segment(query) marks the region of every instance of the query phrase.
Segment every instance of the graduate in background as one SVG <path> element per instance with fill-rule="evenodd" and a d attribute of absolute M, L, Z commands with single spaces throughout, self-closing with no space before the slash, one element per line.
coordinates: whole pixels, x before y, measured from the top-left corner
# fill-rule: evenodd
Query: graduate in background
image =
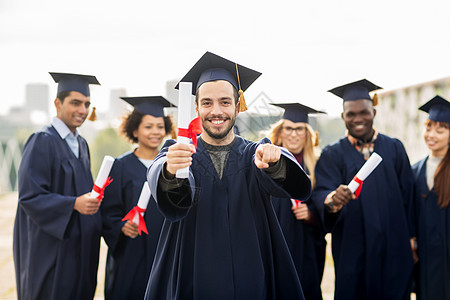
<path fill-rule="evenodd" d="M 103 217 L 103 234 L 108 247 L 105 282 L 105 299 L 143 299 L 155 253 L 163 220 L 153 200 L 149 201 L 144 217 L 147 228 L 149 234 L 138 235 L 138 225 L 130 221 L 122 221 L 123 217 L 137 204 L 143 184 L 146 180 L 147 169 L 157 154 L 164 138 L 170 134 L 174 137 L 171 117 L 164 115 L 163 107 L 174 106 L 163 97 L 159 96 L 151 97 L 123 97 L 122 99 L 134 106 L 134 110 L 125 116 L 121 125 L 121 133 L 131 142 L 137 144 L 137 148 L 116 159 L 111 170 L 111 176 L 114 180 L 105 192 L 105 200 L 102 205 L 101 210 Z"/>
<path fill-rule="evenodd" d="M 287 199 L 273 198 L 273 205 L 297 270 L 304 294 L 305 299 L 322 299 L 321 282 L 324 268 L 326 247 L 325 234 L 318 216 L 310 199 L 305 202 L 298 202 L 294 205 Z M 271 103 L 285 109 L 283 117 L 280 121 L 274 124 L 268 138 L 276 145 L 284 147 L 293 154 L 297 161 L 310 176 L 313 188 L 315 183 L 315 175 L 314 170 L 319 154 L 315 147 L 318 146 L 318 137 L 309 124 L 308 114 L 323 113 L 299 103 L 291 103 L 277 104 Z"/>
<path fill-rule="evenodd" d="M 90 169 L 90 155 L 86 140 L 79 135 L 77 128 L 82 125 L 88 115 L 90 103 L 89 84 L 100 84 L 94 76 L 62 73 L 49 73 L 58 84 L 58 93 L 54 102 L 57 113 L 51 124 L 31 135 L 25 145 L 18 174 L 19 200 L 15 222 L 13 246 L 18 300 L 28 299 L 93 299 L 96 287 L 101 229 L 101 216 L 98 210 L 100 204 L 98 199 L 89 197 L 94 184 Z"/>
<path fill-rule="evenodd" d="M 450 153 L 449 149 L 450 137 L 450 103 L 439 96 L 436 96 L 418 109 L 429 113 L 425 126 L 424 140 L 430 151 L 430 155 L 413 165 L 413 169 L 415 184 L 416 225 L 417 247 L 412 242 L 413 250 L 418 254 L 418 278 L 416 283 L 418 299 L 450 299 Z"/>
<path fill-rule="evenodd" d="M 148 173 L 148 181 L 153 195 L 162 214 L 166 216 L 146 293 L 146 299 L 303 299 L 300 282 L 271 203 L 270 195 L 286 198 L 306 199 L 310 196 L 311 185 L 309 179 L 292 155 L 286 150 L 268 143 L 268 138 L 256 143 L 235 135 L 232 129 L 238 114 L 246 109 L 243 92 L 262 74 L 207 51 L 180 82 L 192 82 L 197 114 L 203 121 L 203 132 L 198 140 L 197 149 L 193 146 L 169 141 L 157 156 Z M 188 179 L 176 179 L 176 170 L 190 166 L 190 174 Z"/>
<path fill-rule="evenodd" d="M 381 88 L 364 79 L 329 90 L 344 100 L 342 117 L 348 130 L 346 137 L 324 148 L 316 165 L 316 186 L 313 193 L 313 200 L 321 215 L 321 219 L 332 236 L 332 250 L 335 267 L 335 299 L 409 299 L 409 295 L 413 264 L 413 259 L 410 244 L 413 232 L 412 212 L 413 206 L 413 179 L 410 164 L 405 149 L 400 141 L 377 132 L 373 127 L 373 122 L 376 112 L 377 97 L 371 98 L 369 92 Z M 378 153 L 384 160 L 364 182 L 358 198 L 348 189 L 348 184 L 373 152 Z"/>

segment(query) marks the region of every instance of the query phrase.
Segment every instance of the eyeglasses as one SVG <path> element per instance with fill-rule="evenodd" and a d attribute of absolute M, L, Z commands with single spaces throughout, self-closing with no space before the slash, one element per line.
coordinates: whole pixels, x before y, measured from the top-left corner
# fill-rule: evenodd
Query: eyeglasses
<path fill-rule="evenodd" d="M 306 132 L 306 127 L 304 126 L 295 127 L 295 128 L 288 126 L 283 126 L 283 130 L 288 134 L 292 134 L 294 130 L 298 135 L 305 134 Z"/>

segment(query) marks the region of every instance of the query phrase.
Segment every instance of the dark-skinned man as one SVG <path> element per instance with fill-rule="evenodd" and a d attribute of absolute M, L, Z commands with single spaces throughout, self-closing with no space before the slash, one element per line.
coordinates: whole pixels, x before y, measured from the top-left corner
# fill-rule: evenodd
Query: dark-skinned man
<path fill-rule="evenodd" d="M 313 194 L 314 203 L 321 213 L 321 217 L 328 232 L 332 233 L 332 250 L 335 267 L 335 299 L 409 299 L 409 292 L 413 261 L 410 243 L 412 235 L 412 221 L 410 215 L 412 211 L 413 180 L 409 160 L 401 142 L 380 133 L 372 126 L 376 113 L 374 107 L 377 103 L 377 97 L 372 98 L 368 93 L 381 88 L 364 79 L 335 88 L 329 91 L 344 100 L 342 116 L 347 129 L 346 136 L 335 143 L 325 147 L 316 166 L 316 187 Z M 374 151 L 384 159 L 381 163 L 364 182 L 358 198 L 350 191 L 347 185 Z"/>

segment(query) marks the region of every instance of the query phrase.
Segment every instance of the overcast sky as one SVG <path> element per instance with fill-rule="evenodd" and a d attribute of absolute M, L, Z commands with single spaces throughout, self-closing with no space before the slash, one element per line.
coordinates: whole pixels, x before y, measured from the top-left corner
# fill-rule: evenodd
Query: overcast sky
<path fill-rule="evenodd" d="M 0 83 L 2 94 L 0 113 L 5 115 L 10 107 L 24 103 L 25 84 L 30 82 L 49 83 L 52 98 L 56 92 L 56 87 L 47 71 L 95 74 L 103 86 L 92 89 L 91 100 L 101 111 L 107 110 L 110 88 L 126 88 L 128 96 L 153 95 L 165 95 L 165 81 L 182 77 L 205 51 L 209 51 L 264 73 L 246 92 L 246 98 L 249 102 L 263 90 L 275 102 L 300 102 L 318 109 L 323 109 L 334 115 L 340 114 L 341 102 L 326 90 L 356 80 L 366 78 L 388 90 L 438 78 L 450 76 L 450 32 L 449 1 L 343 1 L 339 0 L 311 1 L 261 1 L 229 0 L 225 1 L 111 0 L 0 0 Z"/>

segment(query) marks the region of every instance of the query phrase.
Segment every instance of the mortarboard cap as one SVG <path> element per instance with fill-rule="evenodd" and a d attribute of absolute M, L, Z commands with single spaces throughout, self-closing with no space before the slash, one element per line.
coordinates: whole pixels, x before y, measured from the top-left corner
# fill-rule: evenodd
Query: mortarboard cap
<path fill-rule="evenodd" d="M 54 81 L 58 83 L 58 87 L 57 92 L 58 94 L 62 92 L 69 91 L 74 91 L 79 92 L 88 97 L 90 96 L 89 84 L 94 84 L 101 85 L 98 81 L 95 76 L 89 75 L 85 75 L 66 73 L 62 73 L 48 72 L 53 77 Z"/>
<path fill-rule="evenodd" d="M 203 83 L 211 81 L 222 80 L 229 81 L 240 94 L 241 106 L 244 105 L 245 109 L 240 109 L 240 111 L 246 110 L 245 102 L 242 94 L 262 73 L 253 70 L 226 59 L 210 52 L 206 52 L 179 82 L 192 82 L 193 85 L 192 94 L 195 95 L 197 90 Z M 179 83 L 174 87 L 178 90 Z"/>
<path fill-rule="evenodd" d="M 161 96 L 142 96 L 140 97 L 120 97 L 125 101 L 134 107 L 136 110 L 145 115 L 151 115 L 155 117 L 164 117 L 164 113 L 163 108 L 166 107 L 177 107 Z"/>
<path fill-rule="evenodd" d="M 362 99 L 366 99 L 370 100 L 374 102 L 374 106 L 377 105 L 377 98 L 375 95 L 373 100 L 368 93 L 382 88 L 365 79 L 363 79 L 358 81 L 346 84 L 332 89 L 328 91 L 341 98 L 345 101 L 353 101 Z"/>
<path fill-rule="evenodd" d="M 450 102 L 443 98 L 439 96 L 436 96 L 430 100 L 418 109 L 427 112 L 429 115 L 428 119 L 438 122 L 443 122 L 450 123 Z"/>
<path fill-rule="evenodd" d="M 291 121 L 295 123 L 300 122 L 308 123 L 308 114 L 320 113 L 324 113 L 326 112 L 319 111 L 299 103 L 280 103 L 282 104 L 274 103 L 269 103 L 272 105 L 280 107 L 286 110 L 284 112 L 283 118 Z"/>

